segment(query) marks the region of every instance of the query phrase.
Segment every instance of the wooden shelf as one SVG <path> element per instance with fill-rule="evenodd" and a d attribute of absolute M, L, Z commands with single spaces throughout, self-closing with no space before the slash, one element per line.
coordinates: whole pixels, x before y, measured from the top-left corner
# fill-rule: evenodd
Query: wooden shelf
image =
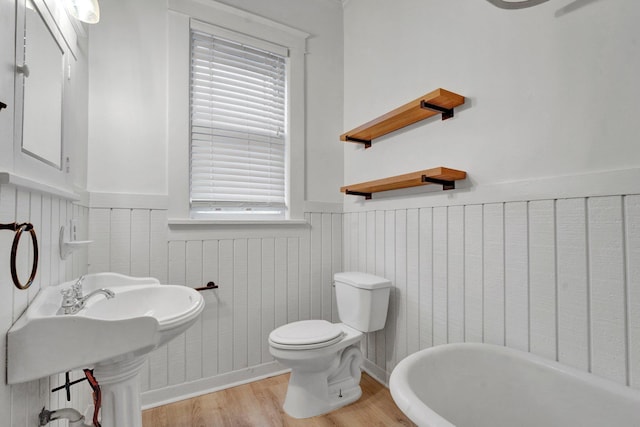
<path fill-rule="evenodd" d="M 438 114 L 442 114 L 442 120 L 453 117 L 453 108 L 463 104 L 466 99 L 462 96 L 441 88 L 433 91 L 387 113 L 340 136 L 340 140 L 365 144 L 365 147 L 369 147 L 372 140 L 389 133 Z"/>
<path fill-rule="evenodd" d="M 363 196 L 367 199 L 370 199 L 372 193 L 432 184 L 438 184 L 443 185 L 444 190 L 455 189 L 455 181 L 465 179 L 467 172 L 441 167 L 429 169 L 415 172 L 382 179 L 355 184 L 341 187 L 340 191 L 347 194 Z"/>

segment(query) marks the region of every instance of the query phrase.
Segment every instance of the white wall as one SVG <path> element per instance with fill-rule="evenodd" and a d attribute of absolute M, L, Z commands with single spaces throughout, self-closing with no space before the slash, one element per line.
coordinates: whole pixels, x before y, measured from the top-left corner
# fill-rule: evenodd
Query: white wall
<path fill-rule="evenodd" d="M 432 0 L 350 0 L 345 7 L 345 132 L 440 86 L 467 97 L 467 103 L 457 111 L 455 119 L 443 122 L 434 118 L 375 141 L 372 149 L 365 151 L 356 144 L 345 144 L 345 184 L 353 183 L 440 166 L 468 171 L 473 191 L 494 183 L 634 168 L 640 167 L 640 147 L 637 143 L 638 121 L 634 118 L 640 89 L 635 77 L 640 73 L 640 48 L 635 19 L 640 11 L 640 4 L 632 0 L 615 1 L 555 0 L 533 8 L 516 11 L 501 10 L 482 0 L 447 2 Z M 347 198 L 347 207 L 357 209 L 352 198 Z"/>
<path fill-rule="evenodd" d="M 634 79 L 640 72 L 640 45 L 634 17 L 640 13 L 640 4 L 634 1 L 555 0 L 525 11 L 503 11 L 482 0 L 447 2 L 431 0 L 350 0 L 345 7 L 345 132 L 439 86 L 467 97 L 467 102 L 450 121 L 431 119 L 374 141 L 371 150 L 345 143 L 345 185 L 440 166 L 468 171 L 469 178 L 454 191 L 425 188 L 382 193 L 365 202 L 361 197 L 345 196 L 345 268 L 363 270 L 389 277 L 395 284 L 386 330 L 369 335 L 365 347 L 370 367 L 384 378 L 401 358 L 424 347 L 456 341 L 484 341 L 534 352 L 637 388 L 640 339 L 637 328 L 640 286 L 636 272 L 640 145 L 636 144 L 640 126 L 633 115 L 640 88 Z"/>
<path fill-rule="evenodd" d="M 101 22 L 90 29 L 90 50 L 89 167 L 88 188 L 95 192 L 141 194 L 167 194 L 167 150 L 169 142 L 167 133 L 167 83 L 167 5 L 165 1 L 145 0 L 136 1 L 114 0 L 101 5 Z M 342 147 L 338 140 L 342 117 L 342 8 L 339 3 L 331 0 L 281 0 L 265 2 L 253 0 L 223 2 L 281 23 L 310 33 L 306 65 L 307 127 L 306 150 L 306 201 L 341 202 L 337 189 L 342 181 Z"/>
<path fill-rule="evenodd" d="M 167 113 L 166 1 L 137 1 L 115 0 L 101 3 L 101 21 L 89 29 L 89 136 L 87 188 L 91 191 L 122 193 L 167 194 Z"/>

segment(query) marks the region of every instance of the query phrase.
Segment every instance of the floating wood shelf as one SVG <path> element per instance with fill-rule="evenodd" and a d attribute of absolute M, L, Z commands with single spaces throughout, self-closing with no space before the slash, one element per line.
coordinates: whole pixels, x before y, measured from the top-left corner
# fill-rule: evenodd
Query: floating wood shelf
<path fill-rule="evenodd" d="M 461 180 L 466 178 L 466 172 L 442 167 L 429 169 L 415 172 L 382 179 L 355 184 L 341 187 L 340 191 L 346 194 L 363 196 L 367 199 L 371 199 L 372 193 L 432 184 L 439 184 L 443 186 L 443 190 L 455 189 L 455 180 Z"/>
<path fill-rule="evenodd" d="M 385 114 L 340 136 L 341 141 L 355 142 L 364 144 L 366 148 L 370 147 L 372 140 L 379 137 L 417 122 L 441 113 L 443 121 L 454 116 L 454 107 L 464 104 L 465 100 L 463 96 L 448 91 L 440 88 L 435 90 Z"/>

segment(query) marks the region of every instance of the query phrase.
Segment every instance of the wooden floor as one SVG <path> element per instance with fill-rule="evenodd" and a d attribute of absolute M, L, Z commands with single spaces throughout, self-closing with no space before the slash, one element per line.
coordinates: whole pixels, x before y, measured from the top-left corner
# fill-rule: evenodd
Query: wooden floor
<path fill-rule="evenodd" d="M 357 402 L 325 415 L 304 419 L 294 419 L 283 413 L 282 406 L 286 392 L 289 375 L 282 375 L 159 407 L 143 411 L 143 427 L 205 427 L 234 426 L 238 427 L 323 426 L 347 426 L 352 427 L 363 426 L 414 426 L 395 405 L 387 389 L 369 376 L 363 373 L 361 384 L 363 395 Z"/>

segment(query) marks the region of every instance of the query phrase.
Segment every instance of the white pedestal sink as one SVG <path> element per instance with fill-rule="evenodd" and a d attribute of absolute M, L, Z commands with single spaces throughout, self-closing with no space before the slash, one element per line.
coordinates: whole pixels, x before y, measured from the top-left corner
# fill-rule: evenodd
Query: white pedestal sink
<path fill-rule="evenodd" d="M 204 300 L 198 292 L 186 286 L 162 285 L 155 278 L 135 278 L 113 273 L 99 273 L 86 276 L 83 285 L 85 295 L 97 289 L 104 288 L 114 291 L 115 297 L 107 300 L 102 294 L 89 299 L 83 309 L 72 315 L 57 314 L 62 298 L 59 290 L 69 288 L 75 281 L 45 288 L 35 298 L 33 302 L 7 333 L 7 383 L 12 384 L 29 381 L 74 369 L 93 368 L 95 377 L 101 386 L 102 396 L 101 423 L 103 427 L 142 427 L 141 416 L 138 373 L 149 352 L 173 339 L 193 324 L 204 308 Z"/>

